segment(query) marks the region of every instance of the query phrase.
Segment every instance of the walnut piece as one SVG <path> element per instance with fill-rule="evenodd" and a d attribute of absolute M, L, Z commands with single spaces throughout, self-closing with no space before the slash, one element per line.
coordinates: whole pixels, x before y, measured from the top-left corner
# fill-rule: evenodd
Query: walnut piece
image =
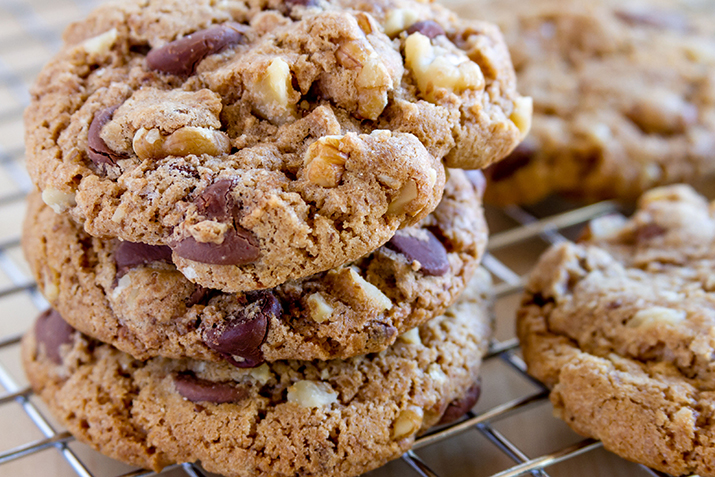
<path fill-rule="evenodd" d="M 101 55 L 108 54 L 118 37 L 118 32 L 116 28 L 113 28 L 108 31 L 86 40 L 82 44 L 82 46 L 88 54 Z"/>
<path fill-rule="evenodd" d="M 316 141 L 308 147 L 304 159 L 304 164 L 307 168 L 306 172 L 308 180 L 313 183 L 322 187 L 330 188 L 335 187 L 340 183 L 344 170 L 344 166 L 349 156 L 348 154 L 340 151 L 341 142 L 342 136 L 324 136 Z"/>
<path fill-rule="evenodd" d="M 316 292 L 310 295 L 307 299 L 307 303 L 309 308 L 310 316 L 316 323 L 322 323 L 328 320 L 333 313 L 334 309 L 325 299 L 321 294 Z"/>
<path fill-rule="evenodd" d="M 338 394 L 331 388 L 329 384 L 322 382 L 317 382 L 306 380 L 302 380 L 297 382 L 288 388 L 288 402 L 295 403 L 303 407 L 319 407 L 331 404 L 337 402 Z"/>
<path fill-rule="evenodd" d="M 255 106 L 259 112 L 272 122 L 280 125 L 289 121 L 295 117 L 295 104 L 290 100 L 297 94 L 292 85 L 292 77 L 290 67 L 282 58 L 274 58 L 263 74 L 255 85 L 254 93 L 257 97 L 258 102 Z"/>
<path fill-rule="evenodd" d="M 433 46 L 429 38 L 419 32 L 415 32 L 408 37 L 405 42 L 405 64 L 412 71 L 420 91 L 427 101 L 434 102 L 437 98 L 436 93 L 440 88 L 459 94 L 468 89 L 480 89 L 484 87 L 485 83 L 484 77 L 479 66 L 468 58 L 465 54 L 459 55 L 440 46 Z"/>
<path fill-rule="evenodd" d="M 168 135 L 163 135 L 158 128 L 147 129 L 143 128 L 138 129 L 133 138 L 132 148 L 140 159 L 159 159 L 169 156 L 181 156 L 206 154 L 216 156 L 228 153 L 230 149 L 230 140 L 224 132 L 208 128 L 188 126 L 179 129 Z"/>
<path fill-rule="evenodd" d="M 647 328 L 661 324 L 670 324 L 675 325 L 685 320 L 687 313 L 683 310 L 679 310 L 658 306 L 654 306 L 646 309 L 640 310 L 628 321 L 627 326 L 630 328 Z"/>
<path fill-rule="evenodd" d="M 387 68 L 380 57 L 367 40 L 349 40 L 342 43 L 336 51 L 336 59 L 339 65 L 348 69 L 360 69 L 355 81 L 355 85 L 358 93 L 358 108 L 357 113 L 362 117 L 375 121 L 380 115 L 388 103 L 387 93 L 393 88 L 393 81 Z"/>
<path fill-rule="evenodd" d="M 47 205 L 56 213 L 62 213 L 71 207 L 76 206 L 75 195 L 76 194 L 63 192 L 59 190 L 51 188 L 48 188 L 42 191 L 42 200 Z"/>
<path fill-rule="evenodd" d="M 410 406 L 408 409 L 402 410 L 396 419 L 393 424 L 392 435 L 392 440 L 399 440 L 414 434 L 419 430 L 422 424 L 423 416 L 423 411 L 421 408 L 414 406 Z"/>

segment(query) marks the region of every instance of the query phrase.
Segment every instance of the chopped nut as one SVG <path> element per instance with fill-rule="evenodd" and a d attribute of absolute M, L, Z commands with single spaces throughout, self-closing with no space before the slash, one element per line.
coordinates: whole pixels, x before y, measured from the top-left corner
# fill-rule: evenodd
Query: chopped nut
<path fill-rule="evenodd" d="M 423 417 L 423 411 L 420 407 L 412 406 L 404 410 L 402 410 L 393 424 L 392 437 L 393 440 L 399 440 L 415 434 L 421 428 Z"/>
<path fill-rule="evenodd" d="M 414 10 L 408 9 L 393 9 L 387 13 L 383 27 L 385 32 L 388 36 L 393 37 L 413 25 L 418 19 L 418 15 Z"/>
<path fill-rule="evenodd" d="M 404 213 L 407 205 L 412 201 L 418 197 L 417 186 L 415 180 L 409 179 L 401 189 L 397 196 L 388 207 L 387 214 L 398 215 Z M 420 211 L 415 211 L 413 215 L 417 214 Z"/>
<path fill-rule="evenodd" d="M 376 28 L 375 21 L 373 17 L 364 12 L 358 12 L 354 14 L 360 28 L 366 36 L 372 33 L 376 30 L 379 31 L 379 28 Z"/>
<path fill-rule="evenodd" d="M 338 64 L 349 69 L 361 68 L 356 78 L 355 85 L 358 92 L 358 114 L 363 117 L 374 120 L 381 114 L 387 104 L 387 92 L 393 88 L 393 81 L 387 68 L 369 43 L 365 41 L 350 40 L 342 43 L 335 53 Z"/>
<path fill-rule="evenodd" d="M 112 299 L 117 300 L 125 291 L 131 287 L 132 283 L 131 275 L 134 273 L 130 271 L 121 277 L 118 282 L 111 295 Z M 132 293 L 127 294 L 127 299 L 136 298 L 138 291 L 134 289 Z"/>
<path fill-rule="evenodd" d="M 678 324 L 686 319 L 686 312 L 683 310 L 678 310 L 657 306 L 653 306 L 653 307 L 638 311 L 628 322 L 627 325 L 630 328 L 648 328 L 660 324 Z"/>
<path fill-rule="evenodd" d="M 332 314 L 334 310 L 332 306 L 328 304 L 324 297 L 319 293 L 313 293 L 306 299 L 310 310 L 310 315 L 313 320 L 318 323 L 322 323 L 328 320 Z"/>
<path fill-rule="evenodd" d="M 49 187 L 42 192 L 42 200 L 47 205 L 55 212 L 59 214 L 76 205 L 75 194 L 73 193 L 66 193 Z"/>
<path fill-rule="evenodd" d="M 188 266 L 181 269 L 180 270 L 183 275 L 189 280 L 193 280 L 199 277 L 197 273 L 193 267 Z"/>
<path fill-rule="evenodd" d="M 531 127 L 532 116 L 533 112 L 533 101 L 531 97 L 520 97 L 515 100 L 515 106 L 509 118 L 513 122 L 520 132 L 520 140 L 523 140 L 527 135 Z"/>
<path fill-rule="evenodd" d="M 100 55 L 107 54 L 118 38 L 118 33 L 116 28 L 112 28 L 106 32 L 84 41 L 82 45 L 85 50 L 88 54 L 93 54 Z"/>
<path fill-rule="evenodd" d="M 228 153 L 230 149 L 230 140 L 224 132 L 208 128 L 185 126 L 166 136 L 162 135 L 158 129 L 154 128 L 149 130 L 141 127 L 135 134 L 133 140 L 133 147 L 134 151 L 140 159 L 161 159 L 168 156 L 181 156 L 206 154 L 216 156 Z"/>
<path fill-rule="evenodd" d="M 48 267 L 47 272 L 44 276 L 43 285 L 42 291 L 46 299 L 51 303 L 55 301 L 59 298 L 60 287 L 59 286 L 59 274 L 52 268 Z"/>
<path fill-rule="evenodd" d="M 406 343 L 411 344 L 422 344 L 421 339 L 419 333 L 419 329 L 416 327 L 409 330 L 398 337 L 400 339 Z"/>
<path fill-rule="evenodd" d="M 447 381 L 447 376 L 442 369 L 440 365 L 436 363 L 432 363 L 428 368 L 428 375 L 437 383 L 443 383 Z"/>
<path fill-rule="evenodd" d="M 588 224 L 588 232 L 591 238 L 600 240 L 601 239 L 605 239 L 616 236 L 623 228 L 627 222 L 627 219 L 623 216 L 619 214 L 612 214 L 594 219 Z"/>
<path fill-rule="evenodd" d="M 698 121 L 698 107 L 672 91 L 662 90 L 645 97 L 636 99 L 634 103 L 626 115 L 646 133 L 668 134 L 681 133 Z"/>
<path fill-rule="evenodd" d="M 281 58 L 274 58 L 263 75 L 255 85 L 255 93 L 258 97 L 259 104 L 255 105 L 258 110 L 270 120 L 278 124 L 283 124 L 293 118 L 295 114 L 295 104 L 291 103 L 291 96 L 295 96 L 296 92 L 293 88 L 290 66 Z"/>
<path fill-rule="evenodd" d="M 386 106 L 388 101 L 387 94 L 388 90 L 392 89 L 392 79 L 387 69 L 380 59 L 377 53 L 372 53 L 365 63 L 356 80 L 356 85 L 358 88 L 358 114 L 363 117 L 373 120 L 377 119 Z"/>
<path fill-rule="evenodd" d="M 389 310 L 393 307 L 391 300 L 375 286 L 364 279 L 352 267 L 349 270 L 352 282 L 361 288 L 367 297 L 371 299 L 373 305 L 382 310 Z"/>
<path fill-rule="evenodd" d="M 369 54 L 359 41 L 347 41 L 342 43 L 335 53 L 335 55 L 339 65 L 349 69 L 354 69 L 362 67 Z"/>
<path fill-rule="evenodd" d="M 273 376 L 269 366 L 265 362 L 258 367 L 250 368 L 249 373 L 253 379 L 254 379 L 260 383 L 258 384 L 265 385 Z"/>
<path fill-rule="evenodd" d="M 406 39 L 405 46 L 405 64 L 413 73 L 420 91 L 429 101 L 434 101 L 436 88 L 443 88 L 458 94 L 468 89 L 480 89 L 485 85 L 484 77 L 478 65 L 469 59 L 466 55 L 458 55 L 438 46 L 433 46 L 429 38 L 419 32 L 415 32 Z"/>
<path fill-rule="evenodd" d="M 337 186 L 340 182 L 344 171 L 344 167 L 349 155 L 340 151 L 341 140 L 342 136 L 324 136 L 309 146 L 304 158 L 304 164 L 307 168 L 306 174 L 309 181 L 320 186 L 329 188 Z"/>
<path fill-rule="evenodd" d="M 297 382 L 288 388 L 288 402 L 295 403 L 303 407 L 319 407 L 337 402 L 338 394 L 331 388 L 329 384 L 322 382 L 315 382 L 306 380 L 302 380 Z"/>

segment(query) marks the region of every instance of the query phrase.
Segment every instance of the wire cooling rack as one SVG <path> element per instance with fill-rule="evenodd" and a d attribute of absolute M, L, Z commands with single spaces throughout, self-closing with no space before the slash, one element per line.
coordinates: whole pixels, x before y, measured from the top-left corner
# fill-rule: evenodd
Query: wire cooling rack
<path fill-rule="evenodd" d="M 550 202 L 529 210 L 514 208 L 488 210 L 490 226 L 493 231 L 484 265 L 494 275 L 496 286 L 496 334 L 483 368 L 483 395 L 475 409 L 463 420 L 419 438 L 412 450 L 399 459 L 369 474 L 373 477 L 418 475 L 424 477 L 498 476 L 508 477 L 527 474 L 541 476 L 661 476 L 665 475 L 625 461 L 603 450 L 599 442 L 577 436 L 552 415 L 546 389 L 526 375 L 513 330 L 513 319 L 524 277 L 544 249 L 551 244 L 572 237 L 585 222 L 595 217 L 619 211 L 617 205 L 609 202 L 578 208 L 563 202 Z M 22 112 L 29 100 L 28 88 L 42 66 L 59 47 L 61 31 L 67 23 L 86 14 L 96 2 L 81 0 L 0 0 L 0 476 L 114 476 L 133 477 L 155 475 L 151 472 L 133 469 L 100 455 L 74 439 L 56 423 L 27 386 L 19 361 L 19 341 L 22 333 L 30 327 L 39 310 L 46 308 L 47 304 L 35 287 L 21 255 L 19 240 L 25 195 L 33 188 L 24 167 Z M 162 475 L 207 476 L 206 472 L 196 465 L 184 464 L 165 469 Z"/>

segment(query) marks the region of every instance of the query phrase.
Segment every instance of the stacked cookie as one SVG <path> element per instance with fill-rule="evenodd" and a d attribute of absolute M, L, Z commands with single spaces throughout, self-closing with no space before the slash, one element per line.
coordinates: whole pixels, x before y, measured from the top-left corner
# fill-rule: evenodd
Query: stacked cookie
<path fill-rule="evenodd" d="M 108 455 L 139 466 L 158 469 L 170 463 L 201 461 L 206 469 L 228 475 L 356 475 L 401 455 L 428 426 L 458 417 L 472 407 L 478 395 L 478 370 L 489 330 L 486 272 L 477 271 L 487 234 L 481 207 L 484 179 L 478 170 L 506 156 L 530 128 L 531 101 L 518 95 L 509 56 L 497 29 L 486 23 L 460 20 L 440 6 L 404 0 L 364 2 L 330 1 L 274 2 L 153 0 L 116 3 L 101 8 L 65 32 L 65 47 L 40 73 L 26 117 L 28 169 L 40 191 L 30 197 L 22 245 L 39 286 L 54 308 L 42 315 L 24 341 L 24 361 L 33 388 L 74 435 Z"/>

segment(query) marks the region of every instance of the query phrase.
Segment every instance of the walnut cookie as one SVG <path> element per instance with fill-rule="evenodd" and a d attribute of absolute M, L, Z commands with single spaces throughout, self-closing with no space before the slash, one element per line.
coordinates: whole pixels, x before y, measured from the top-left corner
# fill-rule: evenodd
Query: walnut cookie
<path fill-rule="evenodd" d="M 579 433 L 603 440 L 605 448 L 626 458 L 674 475 L 715 476 L 715 424 L 715 274 L 715 203 L 710 204 L 688 186 L 680 185 L 653 189 L 640 198 L 638 210 L 630 220 L 611 215 L 592 221 L 581 243 L 557 245 L 544 255 L 530 277 L 518 319 L 518 331 L 528 371 L 552 389 L 550 397 L 557 415 Z"/>
<path fill-rule="evenodd" d="M 530 101 L 518 95 L 508 53 L 496 27 L 482 22 L 463 22 L 439 7 L 415 2 L 363 4 L 364 12 L 329 1 L 287 2 L 131 0 L 98 8 L 87 20 L 68 27 L 63 50 L 45 67 L 32 91 L 33 100 L 26 113 L 28 168 L 46 203 L 59 212 L 67 212 L 93 236 L 172 247 L 174 262 L 190 281 L 229 292 L 263 289 L 341 265 L 375 250 L 402 227 L 416 224 L 437 206 L 444 184 L 444 165 L 478 169 L 510 153 L 530 125 Z M 396 10 L 409 16 L 395 23 Z"/>
<path fill-rule="evenodd" d="M 31 194 L 23 239 L 23 249 L 42 293 L 73 327 L 140 359 L 156 356 L 224 361 L 246 368 L 277 359 L 334 359 L 382 351 L 402 333 L 441 314 L 458 297 L 477 268 L 486 244 L 487 232 L 480 201 L 484 181 L 480 171 L 468 171 L 482 181 L 482 190 L 477 190 L 462 170 L 451 170 L 444 195 L 437 209 L 418 225 L 400 230 L 386 245 L 348 266 L 342 266 L 305 279 L 290 281 L 266 291 L 231 294 L 203 288 L 188 281 L 172 264 L 169 248 L 93 238 L 67 216 L 56 214 L 40 200 L 39 193 Z"/>
<path fill-rule="evenodd" d="M 496 23 L 502 28 L 511 52 L 521 92 L 534 98 L 534 118 L 531 133 L 512 155 L 486 171 L 489 184 L 485 197 L 485 202 L 501 205 L 535 202 L 554 192 L 589 201 L 612 198 L 635 202 L 639 195 L 654 186 L 679 182 L 697 183 L 715 175 L 715 2 L 693 0 L 537 0 L 526 2 L 515 0 L 464 0 L 464 9 Z"/>
<path fill-rule="evenodd" d="M 386 351 L 342 361 L 281 361 L 251 369 L 239 369 L 224 363 L 156 358 L 143 362 L 75 331 L 55 312 L 44 313 L 23 341 L 23 360 L 32 386 L 62 424 L 79 439 L 105 454 L 131 464 L 157 470 L 173 462 L 200 462 L 206 470 L 230 476 L 356 476 L 396 458 L 409 449 L 417 435 L 433 425 L 458 418 L 473 406 L 480 393 L 478 374 L 482 356 L 487 351 L 490 326 L 488 303 L 489 274 L 482 269 L 460 300 L 447 313 L 407 333 Z"/>

